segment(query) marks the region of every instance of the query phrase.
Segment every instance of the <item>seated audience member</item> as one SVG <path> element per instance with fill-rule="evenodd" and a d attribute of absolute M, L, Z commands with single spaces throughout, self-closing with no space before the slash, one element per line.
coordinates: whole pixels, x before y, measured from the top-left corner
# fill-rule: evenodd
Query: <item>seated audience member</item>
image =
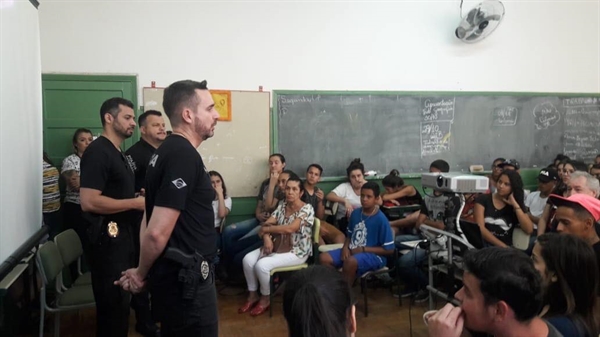
<path fill-rule="evenodd" d="M 575 194 L 567 198 L 562 197 L 555 195 L 550 195 L 550 201 L 557 206 L 555 217 L 558 223 L 556 229 L 559 234 L 571 234 L 583 240 L 587 243 L 594 249 L 598 262 L 598 267 L 600 270 L 600 239 L 595 229 L 595 224 L 600 218 L 600 200 L 588 195 L 582 194 Z"/>
<path fill-rule="evenodd" d="M 514 249 L 505 249 L 497 247 L 490 247 L 479 250 L 473 250 L 466 253 L 464 262 L 465 270 L 463 277 L 463 287 L 454 295 L 461 303 L 460 307 L 455 307 L 451 304 L 447 304 L 440 310 L 428 318 L 429 337 L 459 337 L 463 332 L 463 328 L 473 331 L 490 334 L 496 337 L 558 337 L 563 336 L 551 324 L 537 316 L 542 305 L 541 277 L 535 269 L 531 260 L 526 254 Z"/>
<path fill-rule="evenodd" d="M 259 235 L 263 241 L 263 246 L 248 253 L 243 260 L 243 268 L 249 292 L 246 304 L 239 309 L 238 313 L 245 313 L 249 311 L 252 316 L 256 316 L 265 312 L 270 305 L 269 299 L 270 291 L 270 271 L 274 268 L 296 265 L 305 262 L 312 253 L 312 231 L 314 219 L 314 211 L 311 205 L 303 202 L 304 186 L 299 177 L 295 175 L 289 177 L 285 189 L 285 199 L 260 227 Z M 258 291 L 260 286 L 260 297 Z"/>
<path fill-rule="evenodd" d="M 597 179 L 599 179 L 600 177 L 600 164 L 596 164 L 592 165 L 589 171 L 589 173 Z"/>
<path fill-rule="evenodd" d="M 571 159 L 569 157 L 564 155 L 565 154 L 557 154 L 554 160 L 553 161 L 553 165 L 555 169 L 560 172 L 559 167 L 558 167 L 561 162 Z"/>
<path fill-rule="evenodd" d="M 570 182 L 571 176 L 575 171 L 579 171 L 588 172 L 588 168 L 587 167 L 583 162 L 572 160 L 566 160 L 568 161 L 564 162 L 562 173 L 562 178 L 564 185 L 568 187 Z"/>
<path fill-rule="evenodd" d="M 348 284 L 352 285 L 356 277 L 370 271 L 379 269 L 386 265 L 386 256 L 393 254 L 394 246 L 392 231 L 386 217 L 379 209 L 378 204 L 380 197 L 380 189 L 378 184 L 374 182 L 367 182 L 362 186 L 360 199 L 362 207 L 354 210 L 350 217 L 346 238 L 343 248 L 321 253 L 320 258 L 321 264 L 337 268 L 342 268 L 342 272 Z"/>
<path fill-rule="evenodd" d="M 570 176 L 569 185 L 564 191 L 564 195 L 559 193 L 555 190 L 553 194 L 566 196 L 567 197 L 576 194 L 584 194 L 592 196 L 596 198 L 600 195 L 600 184 L 598 180 L 586 172 L 580 171 L 576 171 Z M 556 209 L 556 206 L 549 202 L 545 206 L 544 211 L 538 222 L 538 236 L 546 232 L 555 232 L 557 223 L 554 217 Z"/>
<path fill-rule="evenodd" d="M 285 168 L 285 157 L 280 154 L 272 154 L 269 158 L 270 177 L 264 180 L 259 187 L 259 192 L 257 198 L 258 202 L 255 211 L 255 218 L 247 220 L 227 226 L 223 229 L 222 240 L 224 263 L 228 268 L 230 273 L 234 273 L 240 269 L 241 265 L 241 258 L 248 252 L 260 247 L 263 241 L 256 235 L 260 228 L 259 224 L 264 222 L 270 218 L 271 213 L 277 206 L 277 200 L 275 196 L 279 195 L 278 184 L 279 176 Z"/>
<path fill-rule="evenodd" d="M 62 218 L 61 220 L 60 204 L 59 173 L 56 167 L 55 167 L 45 151 L 43 153 L 43 159 L 42 168 L 43 168 L 42 203 L 43 224 L 48 227 L 48 239 L 53 240 L 55 236 L 61 232 Z"/>
<path fill-rule="evenodd" d="M 520 172 L 520 166 L 519 162 L 515 159 L 510 159 L 506 160 L 502 163 L 498 165 L 503 171 L 508 170 L 514 170 L 518 172 Z"/>
<path fill-rule="evenodd" d="M 364 165 L 361 163 L 359 158 L 355 158 L 346 169 L 348 181 L 339 185 L 329 193 L 327 194 L 326 199 L 331 202 L 335 202 L 339 203 L 336 219 L 338 222 L 340 230 L 345 231 L 348 223 L 348 219 L 355 208 L 359 208 L 361 204 L 360 195 L 362 186 L 366 181 L 364 177 Z"/>
<path fill-rule="evenodd" d="M 499 166 L 506 161 L 506 159 L 501 157 L 499 157 L 494 160 L 491 167 L 491 171 L 492 173 L 488 176 L 489 180 L 489 189 L 490 193 L 492 193 L 496 192 L 496 183 L 503 169 Z"/>
<path fill-rule="evenodd" d="M 474 212 L 475 219 L 480 228 L 483 239 L 487 244 L 502 247 L 512 246 L 512 236 L 514 228 L 518 225 L 527 234 L 533 233 L 533 223 L 525 212 L 523 184 L 520 175 L 514 170 L 504 170 L 500 176 L 497 185 L 497 192 L 490 194 L 486 194 L 482 195 L 477 198 Z"/>
<path fill-rule="evenodd" d="M 215 221 L 214 224 L 216 231 L 220 234 L 222 222 L 232 209 L 232 199 L 229 197 L 225 183 L 220 173 L 216 171 L 209 171 L 209 175 L 211 179 L 211 183 L 216 192 L 215 200 L 213 200 L 212 205 L 213 208 Z M 221 249 L 221 240 L 219 236 L 218 249 Z"/>
<path fill-rule="evenodd" d="M 324 192 L 316 186 L 319 181 L 323 171 L 323 168 L 318 164 L 313 163 L 308 166 L 306 173 L 306 178 L 304 183 L 305 193 L 305 199 L 307 203 L 311 204 L 311 205 L 315 211 L 315 215 L 320 221 L 320 244 L 334 244 L 343 243 L 345 240 L 345 235 L 337 228 L 325 221 Z"/>
<path fill-rule="evenodd" d="M 288 327 L 290 337 L 333 337 L 354 336 L 357 327 L 355 313 L 355 307 L 348 284 L 336 270 L 320 265 L 314 265 L 295 273 L 287 282 L 283 295 L 283 311 Z"/>
<path fill-rule="evenodd" d="M 534 224 L 534 228 L 537 228 L 537 224 L 543 212 L 549 196 L 554 190 L 559 179 L 557 171 L 551 168 L 547 168 L 541 170 L 537 178 L 538 182 L 538 190 L 529 194 L 525 201 L 525 205 L 527 209 L 527 214 Z"/>
<path fill-rule="evenodd" d="M 600 334 L 599 323 L 599 301 L 597 297 L 599 282 L 598 268 L 594 251 L 586 242 L 572 235 L 559 235 L 555 233 L 548 233 L 539 237 L 534 247 L 532 257 L 534 265 L 542 277 L 543 299 L 543 307 L 539 316 L 545 318 L 561 332 L 564 337 L 592 336 L 596 337 Z"/>
<path fill-rule="evenodd" d="M 556 188 L 555 186 L 554 194 L 563 195 L 566 193 L 567 186 L 564 182 L 563 177 L 564 166 L 568 159 L 567 159 L 560 161 L 556 166 L 556 167 L 559 177 L 559 178 Z"/>
<path fill-rule="evenodd" d="M 446 207 L 446 203 L 448 197 L 434 190 L 433 195 L 426 195 L 423 199 L 419 216 L 416 223 L 415 230 L 413 234 L 400 235 L 395 238 L 395 244 L 397 248 L 401 250 L 408 249 L 408 253 L 404 254 L 400 257 L 398 262 L 400 278 L 405 282 L 406 286 L 401 296 L 408 297 L 415 295 L 415 302 L 419 303 L 428 300 L 429 293 L 426 289 L 428 282 L 428 278 L 420 267 L 427 257 L 426 250 L 405 245 L 402 243 L 409 241 L 420 240 L 422 237 L 417 230 L 423 224 L 440 229 L 444 229 L 445 225 L 443 219 Z M 445 173 L 449 171 L 449 164 L 443 160 L 436 160 L 430 165 L 429 172 L 434 173 Z"/>
<path fill-rule="evenodd" d="M 404 184 L 404 180 L 399 175 L 399 171 L 395 169 L 381 181 L 386 192 L 382 194 L 383 206 L 386 207 L 413 205 L 421 205 L 423 198 L 414 186 Z M 399 234 L 401 228 L 408 227 L 413 227 L 416 223 L 420 211 L 416 211 L 406 216 L 402 219 L 394 220 L 390 222 L 395 235 Z"/>
<path fill-rule="evenodd" d="M 596 156 L 594 160 L 594 164 L 596 164 L 600 165 L 600 154 Z"/>

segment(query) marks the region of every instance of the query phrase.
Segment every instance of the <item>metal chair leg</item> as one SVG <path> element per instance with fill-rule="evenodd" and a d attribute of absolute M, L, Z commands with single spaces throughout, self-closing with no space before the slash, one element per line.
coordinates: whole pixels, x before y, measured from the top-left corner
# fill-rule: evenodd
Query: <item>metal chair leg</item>
<path fill-rule="evenodd" d="M 59 313 L 58 311 L 54 313 L 55 317 L 54 321 L 54 337 L 59 337 L 60 333 L 60 311 Z"/>
<path fill-rule="evenodd" d="M 363 293 L 364 302 L 364 306 L 365 310 L 364 313 L 366 318 L 368 315 L 368 303 L 367 290 L 368 286 L 367 282 L 367 278 L 361 278 L 361 289 Z"/>
<path fill-rule="evenodd" d="M 42 287 L 40 295 L 40 318 L 39 333 L 39 337 L 43 337 L 44 324 L 45 316 L 45 289 L 46 288 Z"/>

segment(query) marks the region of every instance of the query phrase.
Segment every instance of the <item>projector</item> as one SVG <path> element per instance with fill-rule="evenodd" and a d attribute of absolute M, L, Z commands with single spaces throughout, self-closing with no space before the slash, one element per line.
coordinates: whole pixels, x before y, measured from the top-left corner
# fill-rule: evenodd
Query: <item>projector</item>
<path fill-rule="evenodd" d="M 438 191 L 464 194 L 469 193 L 483 193 L 487 191 L 489 187 L 489 180 L 486 176 L 472 175 L 468 175 L 460 173 L 422 173 L 422 186 L 425 187 L 432 188 Z"/>

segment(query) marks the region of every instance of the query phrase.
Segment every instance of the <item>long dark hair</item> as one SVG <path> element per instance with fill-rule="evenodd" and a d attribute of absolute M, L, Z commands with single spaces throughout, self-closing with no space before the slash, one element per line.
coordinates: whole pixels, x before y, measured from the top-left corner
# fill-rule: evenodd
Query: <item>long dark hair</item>
<path fill-rule="evenodd" d="M 209 176 L 215 176 L 219 177 L 222 183 L 223 192 L 224 198 L 227 198 L 227 189 L 224 180 L 222 176 L 219 172 L 215 171 L 209 171 Z"/>
<path fill-rule="evenodd" d="M 319 265 L 315 265 L 297 272 L 287 282 L 283 296 L 283 306 L 284 316 L 287 322 L 290 337 L 338 337 L 347 336 L 350 323 L 349 317 L 353 303 L 349 285 L 335 269 Z"/>
<path fill-rule="evenodd" d="M 399 171 L 395 169 L 393 169 L 387 176 L 386 175 L 382 181 L 382 184 L 384 187 L 397 188 L 404 186 L 404 181 L 399 175 Z"/>
<path fill-rule="evenodd" d="M 515 170 L 505 170 L 500 174 L 499 179 L 502 175 L 506 175 L 509 179 L 511 186 L 511 190 L 514 197 L 517 202 L 522 209 L 526 209 L 524 202 L 524 191 L 523 182 L 521 177 L 519 173 Z"/>
<path fill-rule="evenodd" d="M 588 243 L 572 235 L 561 235 L 554 233 L 548 233 L 537 238 L 537 242 L 541 248 L 541 255 L 545 263 L 547 274 L 553 273 L 556 277 L 556 282 L 550 282 L 544 292 L 544 304 L 548 305 L 549 309 L 545 316 L 550 317 L 560 315 L 568 316 L 576 322 L 580 327 L 585 329 L 587 336 L 598 336 L 600 332 L 599 309 L 599 302 L 597 298 L 599 283 L 599 273 L 595 253 Z"/>

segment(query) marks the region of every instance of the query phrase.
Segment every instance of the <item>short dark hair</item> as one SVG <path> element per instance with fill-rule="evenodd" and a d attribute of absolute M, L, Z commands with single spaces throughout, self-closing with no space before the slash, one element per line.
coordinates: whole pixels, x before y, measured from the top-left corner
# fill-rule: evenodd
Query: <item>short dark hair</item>
<path fill-rule="evenodd" d="M 350 287 L 337 270 L 321 265 L 314 265 L 297 272 L 287 281 L 283 296 L 283 308 L 284 316 L 287 322 L 290 337 L 313 337 L 346 336 L 349 324 L 348 320 L 353 303 Z"/>
<path fill-rule="evenodd" d="M 289 174 L 290 177 L 288 179 L 286 183 L 286 186 L 290 181 L 294 182 L 298 182 L 299 185 L 299 189 L 302 194 L 300 197 L 300 200 L 306 203 L 307 201 L 307 195 L 305 192 L 305 188 L 303 183 L 301 179 L 298 175 L 293 172 L 289 171 L 284 171 L 284 172 Z"/>
<path fill-rule="evenodd" d="M 223 195 L 226 199 L 227 197 L 227 189 L 224 180 L 222 176 L 219 172 L 215 171 L 209 171 L 209 176 L 218 176 L 222 183 L 223 193 Z"/>
<path fill-rule="evenodd" d="M 360 158 L 356 158 L 352 160 L 349 166 L 348 166 L 346 170 L 347 174 L 347 177 L 350 177 L 351 172 L 355 170 L 360 170 L 363 174 L 364 176 L 364 165 L 361 163 Z"/>
<path fill-rule="evenodd" d="M 513 310 L 518 321 L 525 322 L 530 321 L 538 314 L 542 304 L 541 277 L 535 268 L 531 259 L 524 253 L 516 249 L 496 247 L 490 247 L 477 250 L 470 250 L 464 255 L 465 270 L 474 275 L 480 282 L 480 289 L 486 305 L 491 305 L 500 301 L 506 302 Z"/>
<path fill-rule="evenodd" d="M 450 168 L 448 163 L 444 160 L 439 159 L 434 161 L 433 161 L 430 166 L 430 168 L 435 168 L 441 171 L 441 172 L 445 173 L 449 172 Z"/>
<path fill-rule="evenodd" d="M 319 170 L 321 176 L 323 172 L 323 169 L 321 165 L 314 163 L 310 164 L 307 168 L 306 172 L 308 172 L 309 171 L 311 167 L 313 167 Z"/>
<path fill-rule="evenodd" d="M 146 119 L 151 115 L 159 117 L 163 116 L 162 115 L 162 113 L 156 110 L 148 110 L 141 114 L 138 118 L 138 124 L 140 127 L 145 125 Z"/>
<path fill-rule="evenodd" d="M 100 115 L 102 126 L 104 127 L 106 122 L 104 118 L 106 114 L 111 114 L 116 119 L 120 110 L 120 105 L 126 106 L 134 110 L 134 106 L 132 102 L 124 98 L 120 97 L 113 97 L 103 102 L 100 109 Z"/>
<path fill-rule="evenodd" d="M 388 175 L 383 178 L 382 183 L 383 186 L 386 187 L 394 188 L 401 187 L 405 184 L 404 183 L 403 179 L 399 176 L 399 171 L 395 169 L 393 169 Z"/>
<path fill-rule="evenodd" d="M 278 153 L 274 153 L 269 156 L 269 159 L 276 156 L 277 157 L 280 159 L 281 163 L 286 163 L 286 159 L 285 158 L 282 154 Z"/>
<path fill-rule="evenodd" d="M 187 107 L 195 110 L 197 106 L 200 102 L 195 90 L 208 90 L 206 80 L 199 82 L 191 80 L 183 80 L 172 83 L 164 90 L 163 99 L 163 108 L 172 125 L 177 126 L 181 121 L 181 111 Z"/>
<path fill-rule="evenodd" d="M 379 197 L 380 193 L 380 189 L 379 185 L 375 182 L 371 181 L 368 181 L 362 185 L 361 190 L 368 189 L 373 191 L 374 195 L 376 198 Z"/>
<path fill-rule="evenodd" d="M 574 168 L 575 171 L 582 171 L 586 172 L 588 171 L 588 167 L 587 166 L 584 162 L 575 160 L 570 160 L 570 159 L 565 162 L 565 165 L 569 164 L 570 165 Z"/>

